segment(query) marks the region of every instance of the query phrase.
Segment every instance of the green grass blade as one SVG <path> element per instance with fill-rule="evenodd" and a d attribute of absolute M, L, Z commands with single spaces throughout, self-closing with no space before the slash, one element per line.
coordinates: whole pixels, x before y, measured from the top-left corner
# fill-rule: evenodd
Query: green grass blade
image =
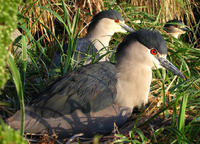
<path fill-rule="evenodd" d="M 27 49 L 28 43 L 25 36 L 22 36 L 22 42 L 21 40 L 22 46 L 22 54 L 23 68 L 23 89 L 25 86 L 26 73 L 27 65 L 27 57 L 28 59 Z"/>
<path fill-rule="evenodd" d="M 76 27 L 77 29 L 79 19 L 77 18 L 79 18 L 79 14 L 80 10 L 78 9 L 74 17 L 72 25 L 72 33 L 74 38 L 76 35 Z"/>
<path fill-rule="evenodd" d="M 185 122 L 185 115 L 187 103 L 188 97 L 188 95 L 183 95 L 182 101 L 181 104 L 179 117 L 178 122 L 178 130 L 182 132 L 184 132 Z"/>
<path fill-rule="evenodd" d="M 54 11 L 46 7 L 42 6 L 38 7 L 40 8 L 48 11 L 56 17 L 59 21 L 60 22 L 61 22 L 67 31 L 69 33 L 70 33 L 70 29 L 69 28 L 65 23 L 61 16 L 59 15 Z"/>
<path fill-rule="evenodd" d="M 12 74 L 12 76 L 16 89 L 20 104 L 21 114 L 21 123 L 20 132 L 22 136 L 24 133 L 24 121 L 25 117 L 24 112 L 25 114 L 24 101 L 23 92 L 23 88 L 21 80 L 20 74 L 14 60 L 13 56 L 10 53 L 8 60 L 8 65 L 10 70 Z"/>
<path fill-rule="evenodd" d="M 64 13 L 64 21 L 66 19 L 67 20 L 68 34 L 70 33 L 71 36 L 72 32 L 71 34 L 72 31 L 72 28 L 69 16 L 69 13 L 65 5 L 65 4 L 64 0 L 60 1 L 62 2 L 62 6 Z"/>

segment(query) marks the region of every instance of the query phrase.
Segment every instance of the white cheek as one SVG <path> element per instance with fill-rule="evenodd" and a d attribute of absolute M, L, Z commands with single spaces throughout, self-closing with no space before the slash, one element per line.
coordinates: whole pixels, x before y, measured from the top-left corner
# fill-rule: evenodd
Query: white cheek
<path fill-rule="evenodd" d="M 124 33 L 128 32 L 120 26 L 119 31 L 119 32 Z"/>
<path fill-rule="evenodd" d="M 117 27 L 115 32 L 117 32 L 126 33 L 127 31 L 118 24 L 117 23 Z"/>
<path fill-rule="evenodd" d="M 117 24 L 116 32 L 126 33 L 127 32 L 121 25 L 120 27 L 120 23 L 125 24 L 125 21 L 121 21 L 118 23 Z"/>
<path fill-rule="evenodd" d="M 152 69 L 158 69 L 163 68 L 160 64 L 160 63 L 156 57 L 152 55 L 152 58 L 154 66 L 153 65 Z"/>

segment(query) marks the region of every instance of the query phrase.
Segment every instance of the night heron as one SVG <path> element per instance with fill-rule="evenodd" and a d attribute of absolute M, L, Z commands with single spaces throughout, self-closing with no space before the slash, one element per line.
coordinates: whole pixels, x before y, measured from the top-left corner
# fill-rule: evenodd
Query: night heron
<path fill-rule="evenodd" d="M 90 59 L 91 61 L 91 56 L 96 55 L 96 58 L 100 58 L 98 57 L 104 55 L 107 53 L 107 48 L 111 39 L 112 35 L 117 32 L 131 32 L 135 31 L 132 28 L 125 24 L 124 20 L 120 13 L 114 10 L 105 10 L 95 15 L 89 25 L 86 36 L 83 38 L 77 39 L 77 46 L 75 51 L 74 60 L 78 61 L 78 62 L 82 61 L 86 61 L 87 64 Z M 60 54 L 58 51 L 55 55 L 53 62 L 58 66 L 60 63 Z M 68 48 L 68 44 L 67 44 L 63 46 L 64 52 L 65 53 L 66 53 Z M 107 59 L 104 57 L 99 61 L 104 61 Z M 89 55 L 89 60 L 84 60 L 85 57 L 86 59 Z"/>
<path fill-rule="evenodd" d="M 116 64 L 113 64 L 106 61 L 93 64 L 86 65 L 66 74 L 66 75 L 58 80 L 47 89 L 30 107 L 26 107 L 25 124 L 25 132 L 40 133 L 45 130 L 50 133 L 55 132 L 57 135 L 67 137 L 79 133 L 84 133 L 84 136 L 90 137 L 98 133 L 105 134 L 111 132 L 113 129 L 113 124 L 116 123 L 118 127 L 126 122 L 126 121 L 131 115 L 133 108 L 147 103 L 152 79 L 152 69 L 161 68 L 165 68 L 177 75 L 183 78 L 183 74 L 171 63 L 166 59 L 167 53 L 167 49 L 165 41 L 158 31 L 140 30 L 128 35 L 118 47 L 116 54 Z M 20 129 L 20 110 L 16 114 L 7 120 L 8 124 L 15 129 Z"/>
<path fill-rule="evenodd" d="M 165 25 L 164 26 L 165 31 L 170 34 L 174 37 L 178 39 L 181 35 L 187 33 L 185 32 L 189 30 L 186 25 L 184 25 L 182 21 L 175 19 L 173 20 L 167 21 Z"/>

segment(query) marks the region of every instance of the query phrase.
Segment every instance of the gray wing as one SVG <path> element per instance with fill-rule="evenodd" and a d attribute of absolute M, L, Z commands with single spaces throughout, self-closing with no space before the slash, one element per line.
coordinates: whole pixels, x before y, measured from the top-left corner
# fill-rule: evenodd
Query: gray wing
<path fill-rule="evenodd" d="M 106 62 L 101 62 L 96 64 L 87 65 L 69 73 L 64 77 L 57 81 L 46 90 L 46 91 L 34 104 L 35 108 L 40 108 L 40 114 L 44 117 L 57 117 L 61 115 L 69 114 L 78 109 L 85 113 L 96 112 L 101 110 L 113 104 L 116 94 L 116 82 L 117 84 L 116 71 L 115 67 L 113 64 Z"/>
<path fill-rule="evenodd" d="M 98 52 L 94 45 L 89 40 L 85 38 L 80 38 L 82 39 L 77 39 L 77 46 L 74 52 L 74 58 L 73 58 L 76 62 L 81 63 L 79 62 L 91 61 L 91 59 L 97 59 L 99 56 Z M 56 52 L 55 57 L 54 55 L 53 61 L 56 66 L 60 66 L 61 56 L 60 52 Z M 63 46 L 64 53 L 67 53 L 68 47 L 68 43 Z"/>

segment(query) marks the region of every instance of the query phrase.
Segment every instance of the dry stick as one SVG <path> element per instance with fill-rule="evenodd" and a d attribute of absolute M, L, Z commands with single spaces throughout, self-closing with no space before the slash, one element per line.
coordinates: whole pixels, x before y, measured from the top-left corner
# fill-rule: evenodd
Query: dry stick
<path fill-rule="evenodd" d="M 166 95 L 169 90 L 171 86 L 177 77 L 177 74 L 168 86 L 165 91 L 165 93 Z M 168 100 L 170 101 L 170 96 L 168 96 Z"/>
<path fill-rule="evenodd" d="M 174 78 L 166 89 L 165 92 L 166 94 L 167 90 L 168 92 L 170 88 L 173 83 L 177 77 L 176 75 Z"/>
<path fill-rule="evenodd" d="M 69 139 L 66 143 L 66 144 L 70 144 L 74 139 L 78 137 L 83 136 L 83 133 L 78 133 L 80 134 L 76 134 Z"/>
<path fill-rule="evenodd" d="M 84 26 L 80 31 L 78 34 L 79 36 L 85 28 L 88 27 L 91 22 L 90 22 Z"/>

